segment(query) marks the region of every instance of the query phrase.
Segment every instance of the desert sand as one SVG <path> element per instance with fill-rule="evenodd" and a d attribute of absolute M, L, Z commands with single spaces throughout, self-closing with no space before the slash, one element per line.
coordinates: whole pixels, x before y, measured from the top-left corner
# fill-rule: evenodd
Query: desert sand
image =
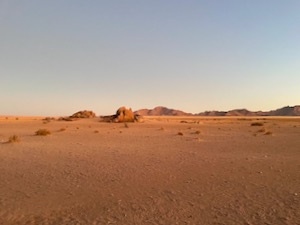
<path fill-rule="evenodd" d="M 56 121 L 45 122 L 39 117 L 0 117 L 0 224 L 40 224 L 109 224 L 128 225 L 143 224 L 147 225 L 200 224 L 208 225 L 213 224 L 300 224 L 300 118 L 294 117 L 275 118 L 229 117 L 146 117 L 144 123 L 128 123 L 128 128 L 122 123 L 101 123 L 98 118 L 77 120 L 72 122 Z M 35 136 L 37 129 L 46 129 L 52 132 L 47 136 Z M 11 135 L 17 135 L 20 140 L 14 143 L 6 143 Z M 263 126 L 250 126 L 254 122 L 260 122 Z"/>

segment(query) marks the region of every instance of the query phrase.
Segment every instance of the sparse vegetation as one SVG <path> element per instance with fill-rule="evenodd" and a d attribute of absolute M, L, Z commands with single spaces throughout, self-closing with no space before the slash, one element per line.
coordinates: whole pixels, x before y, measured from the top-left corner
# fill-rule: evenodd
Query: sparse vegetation
<path fill-rule="evenodd" d="M 49 130 L 45 129 L 40 129 L 38 130 L 34 133 L 38 136 L 46 136 L 51 134 L 51 132 Z"/>
<path fill-rule="evenodd" d="M 195 130 L 195 134 L 201 134 L 201 131 L 197 130 L 196 132 Z"/>
<path fill-rule="evenodd" d="M 11 135 L 13 136 L 10 136 L 7 143 L 15 143 L 20 142 L 20 138 L 16 135 Z"/>
<path fill-rule="evenodd" d="M 251 126 L 263 126 L 263 123 L 261 122 L 255 122 L 251 123 Z"/>
<path fill-rule="evenodd" d="M 52 117 L 45 117 L 43 120 L 43 124 L 46 124 L 56 119 Z"/>
<path fill-rule="evenodd" d="M 264 135 L 270 135 L 274 134 L 270 131 L 267 131 L 267 133 L 266 131 Z"/>
<path fill-rule="evenodd" d="M 69 117 L 61 117 L 57 120 L 60 121 L 69 121 L 67 122 L 71 121 L 75 120 Z"/>
<path fill-rule="evenodd" d="M 97 130 L 95 130 L 94 133 L 99 133 L 99 131 Z"/>
<path fill-rule="evenodd" d="M 182 132 L 178 132 L 178 135 L 183 136 L 183 133 Z"/>
<path fill-rule="evenodd" d="M 264 128 L 260 129 L 256 132 L 261 133 L 266 132 L 266 129 Z"/>
<path fill-rule="evenodd" d="M 59 129 L 59 133 L 60 132 L 66 131 L 66 128 L 63 128 Z"/>

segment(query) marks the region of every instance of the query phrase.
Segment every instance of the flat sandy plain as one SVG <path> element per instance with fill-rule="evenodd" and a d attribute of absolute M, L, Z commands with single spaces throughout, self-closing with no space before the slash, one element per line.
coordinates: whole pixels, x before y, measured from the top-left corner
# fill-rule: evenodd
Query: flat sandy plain
<path fill-rule="evenodd" d="M 255 225 L 268 224 L 300 224 L 300 118 L 292 118 L 212 117 L 146 117 L 144 123 L 129 123 L 127 128 L 122 124 L 100 123 L 98 118 L 92 119 L 83 119 L 71 122 L 59 121 L 43 122 L 42 118 L 16 117 L 0 118 L 0 224 L 8 225 L 13 224 L 107 224 L 130 225 L 140 224 L 151 225 L 164 224 L 168 225 L 179 224 L 251 224 Z M 52 133 L 48 136 L 35 136 L 35 131 L 41 128 L 48 129 Z M 20 143 L 5 143 L 12 134 L 20 137 Z M 254 122 L 261 122 L 264 126 L 250 126 Z"/>

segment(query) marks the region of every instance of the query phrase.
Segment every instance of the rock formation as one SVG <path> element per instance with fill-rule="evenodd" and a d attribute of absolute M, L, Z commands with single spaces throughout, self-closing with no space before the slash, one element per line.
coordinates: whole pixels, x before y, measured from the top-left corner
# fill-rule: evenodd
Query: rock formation
<path fill-rule="evenodd" d="M 118 123 L 125 122 L 141 122 L 142 118 L 139 114 L 134 113 L 131 109 L 132 108 L 127 109 L 126 107 L 120 107 L 116 112 L 116 114 L 115 115 L 107 116 L 103 116 L 101 117 L 102 121 L 107 122 L 114 122 Z"/>
<path fill-rule="evenodd" d="M 96 117 L 96 114 L 94 112 L 85 110 L 83 111 L 79 111 L 75 113 L 71 116 L 69 117 L 72 118 L 92 118 Z"/>

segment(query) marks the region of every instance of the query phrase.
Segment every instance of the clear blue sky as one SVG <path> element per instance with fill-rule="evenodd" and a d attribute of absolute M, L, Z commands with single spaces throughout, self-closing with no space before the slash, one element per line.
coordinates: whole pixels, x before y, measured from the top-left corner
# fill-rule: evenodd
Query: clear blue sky
<path fill-rule="evenodd" d="M 300 104 L 300 0 L 293 0 L 180 0 L 84 0 L 49 1 L 37 0 L 0 0 L 0 115 L 68 115 L 79 110 L 90 109 L 101 115 L 114 113 L 119 106 L 125 105 L 134 109 L 151 108 L 161 105 L 194 113 L 210 110 L 226 110 L 238 108 L 246 108 L 250 110 L 266 110 L 275 109 L 283 106 Z"/>

